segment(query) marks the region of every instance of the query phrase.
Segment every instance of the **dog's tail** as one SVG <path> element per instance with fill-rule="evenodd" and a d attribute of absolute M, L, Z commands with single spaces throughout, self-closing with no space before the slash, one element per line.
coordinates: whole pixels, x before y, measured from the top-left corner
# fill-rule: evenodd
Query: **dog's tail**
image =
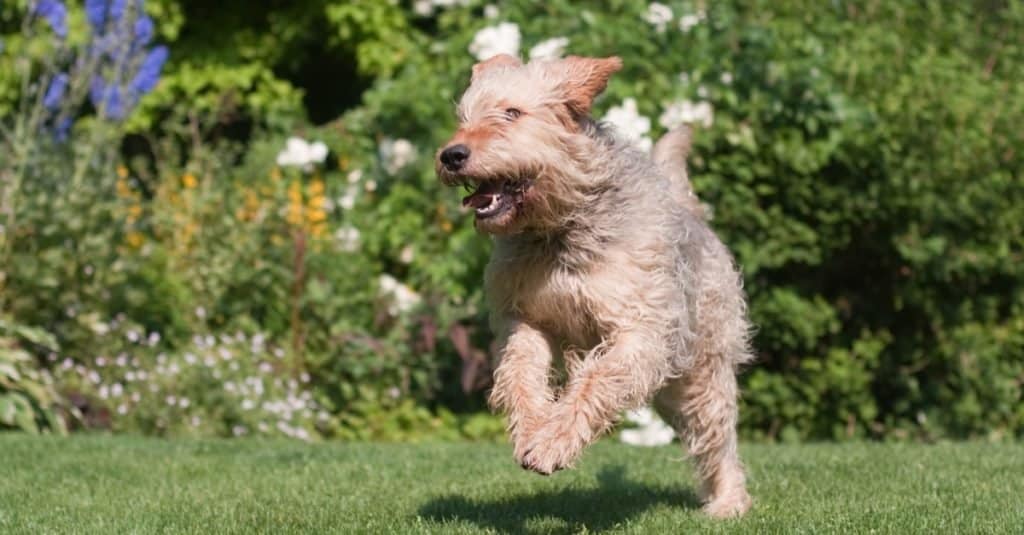
<path fill-rule="evenodd" d="M 652 156 L 654 161 L 664 174 L 668 177 L 673 191 L 683 205 L 700 217 L 704 218 L 704 210 L 692 187 L 688 177 L 686 162 L 691 146 L 692 129 L 685 125 L 681 125 L 671 130 L 661 137 L 653 148 Z"/>

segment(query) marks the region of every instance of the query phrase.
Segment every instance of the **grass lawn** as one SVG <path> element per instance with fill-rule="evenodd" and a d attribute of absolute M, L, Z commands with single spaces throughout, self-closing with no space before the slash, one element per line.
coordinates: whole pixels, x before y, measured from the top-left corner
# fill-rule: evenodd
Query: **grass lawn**
<path fill-rule="evenodd" d="M 576 469 L 545 478 L 522 471 L 512 460 L 508 446 L 488 444 L 305 444 L 277 441 L 174 441 L 129 437 L 76 436 L 68 439 L 0 433 L 0 533 L 441 533 L 564 533 L 608 531 L 638 533 L 732 532 L 767 533 L 1024 533 L 1024 444 L 948 444 L 931 446 L 864 444 L 822 445 L 748 445 L 743 448 L 756 507 L 745 519 L 714 522 L 701 516 L 692 489 L 691 471 L 676 447 L 644 449 L 603 441 L 588 451 Z"/>

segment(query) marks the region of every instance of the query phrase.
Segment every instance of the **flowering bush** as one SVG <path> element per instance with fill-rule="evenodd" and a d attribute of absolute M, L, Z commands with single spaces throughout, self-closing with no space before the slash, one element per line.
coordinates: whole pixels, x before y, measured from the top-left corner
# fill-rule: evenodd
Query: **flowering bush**
<path fill-rule="evenodd" d="M 634 0 L 602 4 L 462 1 L 364 2 L 321 0 L 218 10 L 182 0 L 57 2 L 0 5 L 0 216 L 0 313 L 53 334 L 59 352 L 33 348 L 35 363 L 52 370 L 56 385 L 86 425 L 165 434 L 282 434 L 299 438 L 410 439 L 425 433 L 480 438 L 500 435 L 500 420 L 480 416 L 490 343 L 479 286 L 490 243 L 474 232 L 455 195 L 437 184 L 431 156 L 456 125 L 451 105 L 466 85 L 472 64 L 500 52 L 540 60 L 568 54 L 623 57 L 624 64 L 593 113 L 644 150 L 666 130 L 684 122 L 698 127 L 691 163 L 692 178 L 714 224 L 744 269 L 761 361 L 745 375 L 744 432 L 768 439 L 873 437 L 1012 436 L 1024 432 L 1021 382 L 1024 350 L 1020 159 L 1024 63 L 1008 38 L 1024 30 L 1021 10 L 891 3 L 866 6 L 802 1 L 763 3 Z M 9 24 L 26 15 L 24 30 Z"/>
<path fill-rule="evenodd" d="M 119 352 L 99 355 L 81 362 L 69 357 L 52 356 L 57 381 L 69 391 L 91 425 L 108 426 L 116 431 L 129 430 L 161 435 L 228 436 L 279 435 L 306 440 L 318 436 L 318 429 L 327 429 L 331 417 L 314 400 L 308 372 L 296 370 L 283 348 L 269 346 L 267 335 L 258 332 L 250 336 L 241 331 L 217 336 L 195 334 L 189 344 L 172 353 L 159 350 L 161 338 L 158 332 L 147 332 L 114 320 L 106 326 L 108 337 L 123 337 L 123 341 L 110 347 Z"/>

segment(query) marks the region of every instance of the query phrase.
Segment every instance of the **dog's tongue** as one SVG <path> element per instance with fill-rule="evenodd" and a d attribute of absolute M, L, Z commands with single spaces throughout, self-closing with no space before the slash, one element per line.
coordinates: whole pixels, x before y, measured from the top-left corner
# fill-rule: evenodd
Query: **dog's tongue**
<path fill-rule="evenodd" d="M 479 209 L 484 208 L 490 205 L 494 196 L 500 194 L 500 184 L 493 182 L 484 182 L 470 195 L 465 197 L 462 201 L 463 206 L 468 206 L 474 209 Z"/>

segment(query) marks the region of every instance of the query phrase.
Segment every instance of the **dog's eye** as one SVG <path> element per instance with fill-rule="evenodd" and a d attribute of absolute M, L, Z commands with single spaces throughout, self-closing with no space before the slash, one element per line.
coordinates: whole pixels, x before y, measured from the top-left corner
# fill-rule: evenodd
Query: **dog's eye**
<path fill-rule="evenodd" d="M 508 120 L 514 120 L 518 118 L 522 115 L 522 111 L 517 108 L 507 108 L 505 111 L 505 115 Z"/>

